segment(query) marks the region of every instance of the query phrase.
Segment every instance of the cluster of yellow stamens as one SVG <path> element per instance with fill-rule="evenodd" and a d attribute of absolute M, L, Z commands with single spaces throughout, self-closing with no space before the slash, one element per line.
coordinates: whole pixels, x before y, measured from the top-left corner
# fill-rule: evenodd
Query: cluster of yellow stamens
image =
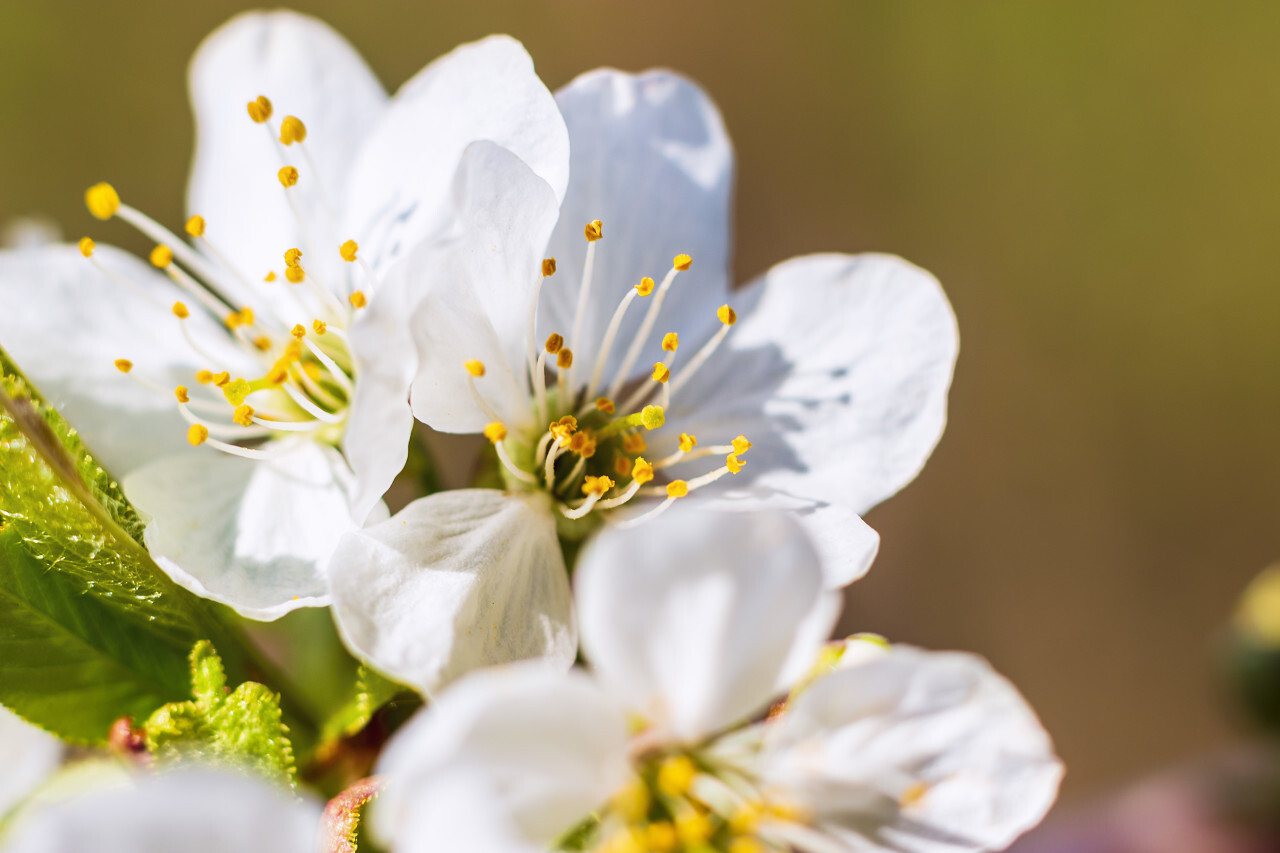
<path fill-rule="evenodd" d="M 101 183 L 87 189 L 84 199 L 91 214 L 101 220 L 119 217 L 156 241 L 147 258 L 154 267 L 164 273 L 185 298 L 173 302 L 171 310 L 193 352 L 216 365 L 196 372 L 194 386 L 179 385 L 172 391 L 179 410 L 189 423 L 187 438 L 192 445 L 206 444 L 235 455 L 258 459 L 271 454 L 260 442 L 302 432 L 332 444 L 340 437 L 354 386 L 355 372 L 345 333 L 352 311 L 368 304 L 365 292 L 348 286 L 349 309 L 302 267 L 303 250 L 293 247 L 284 252 L 283 278 L 291 285 L 307 285 L 290 293 L 289 303 L 297 306 L 297 317 L 267 299 L 257 305 L 258 286 L 234 270 L 208 236 L 205 217 L 193 214 L 182 227 L 190 243 L 124 202 L 111 184 Z M 260 365 L 256 378 L 236 377 L 215 363 L 207 338 L 218 328 Z M 305 144 L 308 129 L 298 117 L 288 115 L 280 122 L 278 138 L 269 132 L 272 145 L 300 150 L 309 172 L 316 173 Z M 101 264 L 95 255 L 96 243 L 87 236 L 79 241 L 79 252 L 113 281 L 154 300 L 153 295 L 118 271 Z M 276 175 L 304 235 L 311 232 L 291 191 L 301 178 L 298 168 L 286 163 Z M 267 128 L 274 111 L 270 100 L 262 95 L 246 105 L 250 120 Z M 375 284 L 372 271 L 358 255 L 358 243 L 349 239 L 336 248 L 343 261 L 360 264 L 371 287 Z M 136 373 L 132 362 L 123 358 L 115 361 L 116 368 L 155 391 L 165 391 Z M 255 299 L 255 306 L 233 303 L 231 293 Z M 277 281 L 277 270 L 269 270 L 260 282 L 268 284 Z M 217 327 L 195 321 L 207 318 L 217 320 Z"/>
<path fill-rule="evenodd" d="M 677 274 L 691 269 L 693 259 L 687 254 L 677 255 L 661 284 L 646 276 L 626 292 L 610 321 L 586 382 L 574 380 L 578 359 L 568 343 L 581 340 L 597 245 L 603 238 L 603 223 L 597 219 L 583 227 L 588 249 L 571 338 L 553 331 L 529 356 L 529 378 L 536 417 L 548 426 L 538 435 L 523 427 L 512 434 L 488 405 L 476 380 L 485 378 L 485 365 L 475 358 L 464 362 L 472 395 L 493 420 L 484 431 L 511 479 L 528 486 L 544 489 L 557 498 L 560 512 L 569 519 L 581 518 L 595 509 L 611 509 L 642 495 L 666 498 L 643 518 L 662 511 L 674 501 L 726 475 L 739 473 L 745 464 L 740 457 L 752 445 L 740 435 L 729 445 L 695 449 L 697 439 L 681 434 L 676 452 L 651 462 L 641 455 L 648 445 L 642 433 L 662 428 L 673 396 L 702 365 L 736 322 L 736 312 L 726 304 L 716 311 L 721 327 L 684 367 L 673 366 L 681 343 L 675 331 L 661 336 L 662 360 L 654 362 L 648 380 L 634 387 L 624 399 L 619 397 L 655 325 L 661 305 Z M 604 371 L 627 310 L 635 299 L 650 299 L 650 305 L 611 385 L 604 387 Z M 660 469 L 718 453 L 726 454 L 724 466 L 690 480 L 674 479 L 650 487 Z M 555 274 L 558 265 L 553 257 L 541 261 L 541 281 Z M 528 326 L 530 339 L 536 326 L 537 293 Z M 554 373 L 554 387 L 548 383 L 548 370 Z"/>
<path fill-rule="evenodd" d="M 771 823 L 802 823 L 805 817 L 798 809 L 762 798 L 748 777 L 733 768 L 696 755 L 678 752 L 639 757 L 635 763 L 635 775 L 601 812 L 592 850 L 598 853 L 674 853 L 678 851 L 726 851 L 730 853 L 766 853 L 786 849 L 786 845 L 762 836 L 761 829 Z"/>

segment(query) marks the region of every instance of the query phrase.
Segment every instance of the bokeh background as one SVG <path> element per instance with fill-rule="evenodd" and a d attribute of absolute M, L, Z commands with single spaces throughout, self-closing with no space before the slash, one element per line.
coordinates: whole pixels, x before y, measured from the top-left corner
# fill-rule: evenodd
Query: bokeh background
<path fill-rule="evenodd" d="M 523 40 L 552 89 L 595 65 L 675 67 L 700 81 L 720 103 L 739 154 L 736 269 L 742 281 L 790 255 L 819 250 L 897 252 L 939 275 L 960 319 L 962 346 L 947 435 L 919 480 L 868 518 L 884 537 L 873 574 L 851 588 L 845 627 L 934 647 L 974 649 L 1015 680 L 1039 710 L 1069 767 L 1063 803 L 1086 802 L 1146 773 L 1231 744 L 1241 733 L 1214 666 L 1221 629 L 1246 581 L 1280 553 L 1280 77 L 1280 4 L 1083 0 L 928 2 L 533 2 L 298 1 L 296 7 L 322 16 L 353 40 L 390 89 L 458 42 L 504 30 Z M 198 3 L 5 0 L 0 5 L 0 218 L 45 215 L 73 239 L 88 229 L 120 242 L 125 232 L 104 233 L 81 206 L 84 187 L 109 179 L 136 205 L 176 226 L 193 138 L 185 87 L 185 65 L 202 36 L 248 3 L 219 0 Z"/>

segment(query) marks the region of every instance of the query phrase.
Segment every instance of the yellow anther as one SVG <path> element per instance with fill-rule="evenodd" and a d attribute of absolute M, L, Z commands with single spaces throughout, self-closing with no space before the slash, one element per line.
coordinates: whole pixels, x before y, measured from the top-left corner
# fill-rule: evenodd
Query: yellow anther
<path fill-rule="evenodd" d="M 627 456 L 619 454 L 615 457 L 614 464 L 615 473 L 621 478 L 625 478 L 630 476 L 633 466 L 632 460 Z"/>
<path fill-rule="evenodd" d="M 272 282 L 276 280 L 278 275 L 273 271 L 269 271 L 264 277 L 264 282 Z"/>
<path fill-rule="evenodd" d="M 731 474 L 735 474 L 739 473 L 745 465 L 735 454 L 730 454 L 726 456 L 726 466 Z"/>
<path fill-rule="evenodd" d="M 280 140 L 286 147 L 296 142 L 300 143 L 305 140 L 307 133 L 305 125 L 301 120 L 294 116 L 286 116 L 282 121 L 280 133 Z"/>
<path fill-rule="evenodd" d="M 122 373 L 128 373 L 133 369 L 133 364 L 130 360 L 121 358 L 114 361 L 115 367 Z"/>
<path fill-rule="evenodd" d="M 189 218 L 185 224 L 184 229 L 189 236 L 196 238 L 203 236 L 206 226 L 206 221 L 201 215 L 194 215 Z"/>
<path fill-rule="evenodd" d="M 327 324 L 318 318 L 313 321 L 312 327 L 314 332 L 318 335 L 324 335 L 327 331 Z"/>
<path fill-rule="evenodd" d="M 794 823 L 808 823 L 811 817 L 810 811 L 796 804 L 778 800 L 773 800 L 766 804 L 765 811 L 768 815 L 778 820 Z"/>
<path fill-rule="evenodd" d="M 596 439 L 588 434 L 586 441 L 583 446 L 578 452 L 584 458 L 590 458 L 594 456 L 597 450 L 597 443 Z"/>
<path fill-rule="evenodd" d="M 482 361 L 475 359 L 464 361 L 463 366 L 472 377 L 479 378 L 484 376 L 486 371 L 485 365 Z"/>
<path fill-rule="evenodd" d="M 575 453 L 579 452 L 585 447 L 588 437 L 586 433 L 578 432 L 572 434 L 567 444 L 568 450 Z"/>
<path fill-rule="evenodd" d="M 232 416 L 233 421 L 238 424 L 247 427 L 253 424 L 254 408 L 247 404 L 242 404 L 235 409 Z"/>
<path fill-rule="evenodd" d="M 556 363 L 559 368 L 563 369 L 567 369 L 571 367 L 573 363 L 573 353 L 571 349 L 567 348 L 561 348 L 557 353 Z"/>
<path fill-rule="evenodd" d="M 241 308 L 238 313 L 242 324 L 248 326 L 252 326 L 255 322 L 255 314 L 252 308 L 246 306 Z"/>
<path fill-rule="evenodd" d="M 629 433 L 623 436 L 622 444 L 624 452 L 631 454 L 635 454 L 643 452 L 647 447 L 647 443 L 640 433 Z"/>
<path fill-rule="evenodd" d="M 548 429 L 554 438 L 561 443 L 567 443 L 568 439 L 577 431 L 577 422 L 575 417 L 571 415 L 566 415 L 557 421 L 550 424 Z"/>
<path fill-rule="evenodd" d="M 306 336 L 306 328 L 300 324 L 296 324 L 291 330 L 291 335 L 299 340 Z"/>
<path fill-rule="evenodd" d="M 652 464 L 642 457 L 637 457 L 631 471 L 631 475 L 633 480 L 642 485 L 653 480 L 654 476 L 654 470 Z"/>
<path fill-rule="evenodd" d="M 659 383 L 665 383 L 669 381 L 671 374 L 669 367 L 664 362 L 657 362 L 653 364 L 652 379 Z"/>
<path fill-rule="evenodd" d="M 612 832 L 596 849 L 600 853 L 647 853 L 644 844 L 645 839 L 637 828 L 629 826 L 623 826 Z"/>
<path fill-rule="evenodd" d="M 673 352 L 677 350 L 679 345 L 679 342 L 677 333 L 672 332 L 666 334 L 662 341 L 662 348 L 664 351 Z"/>
<path fill-rule="evenodd" d="M 82 255 L 87 258 L 92 255 L 96 244 L 92 239 L 86 236 L 80 239 L 78 246 Z"/>
<path fill-rule="evenodd" d="M 637 822 L 643 819 L 648 813 L 651 800 L 648 789 L 643 780 L 636 776 L 632 776 L 625 786 L 614 795 L 612 802 L 613 809 L 629 822 Z"/>
<path fill-rule="evenodd" d="M 287 250 L 283 255 L 286 266 L 294 266 L 298 265 L 303 254 L 301 250 L 295 247 Z"/>
<path fill-rule="evenodd" d="M 185 386 L 179 385 L 175 387 L 174 392 L 176 398 L 179 403 L 189 403 L 189 389 Z"/>
<path fill-rule="evenodd" d="M 564 340 L 563 336 L 557 333 L 552 333 L 546 340 L 544 345 L 545 351 L 549 354 L 558 354 L 563 348 L 564 344 Z"/>
<path fill-rule="evenodd" d="M 674 826 L 670 822 L 662 821 L 647 825 L 645 829 L 645 839 L 647 850 L 653 853 L 670 853 L 675 850 L 678 843 L 678 837 Z"/>
<path fill-rule="evenodd" d="M 305 273 L 302 267 L 297 265 L 287 267 L 285 274 L 286 280 L 292 284 L 300 284 L 305 278 Z"/>
<path fill-rule="evenodd" d="M 687 482 L 683 480 L 675 480 L 667 484 L 666 493 L 669 498 L 681 498 L 687 495 L 689 490 Z"/>
<path fill-rule="evenodd" d="M 195 377 L 196 381 L 200 384 L 211 384 L 213 380 L 213 373 L 208 370 L 200 370 L 196 372 Z"/>
<path fill-rule="evenodd" d="M 726 304 L 718 308 L 716 313 L 719 320 L 726 326 L 731 326 L 735 324 L 737 319 L 736 313 L 732 307 Z"/>
<path fill-rule="evenodd" d="M 729 819 L 728 825 L 731 832 L 737 835 L 754 833 L 764 810 L 758 802 L 747 800 L 738 805 Z"/>
<path fill-rule="evenodd" d="M 588 475 L 584 479 L 582 487 L 582 492 L 586 495 L 591 495 L 593 494 L 602 496 L 614 487 L 615 483 L 613 479 L 607 476 L 602 475 L 597 477 Z"/>
<path fill-rule="evenodd" d="M 595 401 L 595 406 L 597 410 L 605 414 L 613 414 L 616 409 L 615 403 L 611 400 L 605 397 L 598 397 Z"/>
<path fill-rule="evenodd" d="M 173 304 L 172 309 L 171 309 L 174 316 L 180 319 L 186 319 L 191 315 L 188 307 L 185 303 L 178 301 Z"/>
<path fill-rule="evenodd" d="M 241 377 L 222 385 L 222 391 L 227 401 L 233 406 L 238 406 L 244 403 L 245 399 L 252 391 L 251 385 L 248 381 Z"/>
<path fill-rule="evenodd" d="M 254 122 L 260 124 L 265 122 L 270 119 L 273 111 L 272 105 L 270 101 L 266 96 L 260 95 L 254 100 L 248 103 L 247 107 L 249 115 Z"/>
<path fill-rule="evenodd" d="M 356 290 L 349 295 L 348 299 L 353 308 L 358 309 L 364 308 L 367 304 L 367 297 L 362 291 Z"/>
<path fill-rule="evenodd" d="M 119 195 L 112 185 L 104 182 L 96 184 L 87 190 L 85 196 L 86 205 L 93 216 L 101 220 L 108 220 L 118 211 L 120 204 Z"/>
<path fill-rule="evenodd" d="M 541 267 L 542 277 L 548 277 L 554 275 L 557 269 L 556 258 L 547 258 L 542 260 Z"/>
<path fill-rule="evenodd" d="M 288 165 L 281 168 L 278 172 L 278 178 L 283 187 L 290 188 L 296 185 L 298 181 L 299 175 L 297 168 Z"/>
<path fill-rule="evenodd" d="M 697 773 L 697 768 L 693 761 L 686 755 L 676 755 L 664 759 L 659 768 L 657 776 L 657 784 L 658 790 L 668 797 L 676 798 L 683 797 L 688 791 Z"/>
<path fill-rule="evenodd" d="M 677 815 L 675 822 L 677 836 L 685 846 L 690 848 L 702 846 L 708 841 L 713 832 L 713 827 L 708 817 L 700 812 L 689 810 Z"/>
<path fill-rule="evenodd" d="M 224 371 L 211 375 L 211 381 L 214 386 L 221 388 L 227 385 L 231 381 L 229 372 Z"/>
<path fill-rule="evenodd" d="M 662 407 L 654 405 L 650 405 L 644 407 L 641 413 L 641 424 L 648 430 L 653 430 L 661 427 L 665 421 L 665 413 Z"/>
<path fill-rule="evenodd" d="M 673 258 L 673 267 L 679 271 L 686 271 L 691 268 L 692 258 L 687 254 L 679 254 Z"/>
<path fill-rule="evenodd" d="M 731 444 L 735 454 L 741 454 L 753 447 L 752 443 L 743 435 L 740 435 L 732 440 Z"/>
<path fill-rule="evenodd" d="M 235 329 L 245 324 L 243 320 L 242 315 L 238 312 L 233 311 L 224 318 L 225 325 L 230 329 Z"/>
<path fill-rule="evenodd" d="M 266 381 L 273 385 L 280 385 L 287 381 L 289 368 L 287 364 L 282 360 L 273 365 L 268 371 L 265 376 Z"/>
<path fill-rule="evenodd" d="M 256 348 L 262 352 L 266 352 L 270 350 L 272 345 L 271 339 L 264 335 L 254 338 L 253 343 Z"/>
<path fill-rule="evenodd" d="M 209 432 L 206 426 L 199 424 L 192 424 L 187 431 L 187 440 L 193 446 L 198 446 L 202 444 L 207 440 Z"/>
<path fill-rule="evenodd" d="M 496 444 L 504 440 L 507 436 L 507 430 L 504 424 L 497 421 L 488 423 L 483 430 L 484 436 L 492 443 Z"/>
<path fill-rule="evenodd" d="M 594 220 L 586 225 L 584 229 L 584 235 L 588 242 L 593 242 L 602 239 L 602 222 L 599 220 Z"/>
<path fill-rule="evenodd" d="M 634 286 L 639 296 L 646 297 L 650 295 L 655 287 L 655 283 L 653 279 L 649 277 L 643 277 L 639 283 Z"/>
<path fill-rule="evenodd" d="M 899 796 L 899 807 L 902 809 L 907 809 L 921 802 L 929 790 L 929 785 L 922 781 L 916 781 L 907 787 Z"/>
<path fill-rule="evenodd" d="M 749 836 L 737 836 L 732 839 L 726 849 L 727 853 L 767 853 L 767 849 L 759 839 Z"/>
<path fill-rule="evenodd" d="M 162 245 L 157 245 L 151 251 L 149 257 L 150 263 L 154 266 L 160 269 L 166 269 L 173 261 L 173 251 L 166 246 Z"/>
<path fill-rule="evenodd" d="M 683 433 L 679 436 L 678 445 L 680 450 L 687 453 L 695 448 L 698 442 L 696 435 Z"/>
<path fill-rule="evenodd" d="M 357 259 L 358 245 L 355 240 L 347 240 L 340 245 L 339 250 L 340 255 L 345 262 L 353 262 Z"/>

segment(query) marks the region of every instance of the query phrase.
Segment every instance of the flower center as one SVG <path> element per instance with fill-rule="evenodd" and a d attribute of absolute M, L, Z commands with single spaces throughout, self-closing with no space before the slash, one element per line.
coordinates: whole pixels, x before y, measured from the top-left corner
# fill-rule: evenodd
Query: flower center
<path fill-rule="evenodd" d="M 787 843 L 770 832 L 771 826 L 801 822 L 803 818 L 795 809 L 763 797 L 751 775 L 709 754 L 680 751 L 659 751 L 639 755 L 634 761 L 635 775 L 601 812 L 594 844 L 589 849 L 602 853 L 662 853 L 679 850 L 723 850 L 732 853 L 764 853 L 788 849 Z"/>
<path fill-rule="evenodd" d="M 539 348 L 535 340 L 536 316 L 541 283 L 556 272 L 555 259 L 544 259 L 528 323 L 528 388 L 537 423 L 547 427 L 510 432 L 481 392 L 486 365 L 475 359 L 464 363 L 471 391 L 481 409 L 493 419 L 483 432 L 492 443 L 511 487 L 542 489 L 551 494 L 565 519 L 578 520 L 597 510 L 614 509 L 639 496 L 664 498 L 656 507 L 627 523 L 635 523 L 659 514 L 680 498 L 729 474 L 737 474 L 745 463 L 740 458 L 752 445 L 742 434 L 725 443 L 699 447 L 696 435 L 680 433 L 675 451 L 653 460 L 646 458 L 648 432 L 662 429 L 672 400 L 712 355 L 737 321 L 736 312 L 727 304 L 716 310 L 720 328 L 684 365 L 675 363 L 680 344 L 677 334 L 669 331 L 660 338 L 661 358 L 653 363 L 649 377 L 628 391 L 628 379 L 654 333 L 664 300 L 680 273 L 691 269 L 692 257 L 678 254 L 659 285 L 647 276 L 628 289 L 614 311 L 594 358 L 585 361 L 567 345 L 581 340 L 592 292 L 596 247 L 603 238 L 603 224 L 598 219 L 584 226 L 587 250 L 570 339 L 553 332 Z M 610 383 L 604 386 L 604 374 L 626 314 L 636 299 L 648 299 L 648 308 Z M 664 477 L 664 469 L 708 456 L 724 455 L 724 464 L 690 480 Z M 590 363 L 590 373 L 580 369 Z"/>
<path fill-rule="evenodd" d="M 337 446 L 343 434 L 357 377 L 346 329 L 368 299 L 345 275 L 346 302 L 303 266 L 304 253 L 298 247 L 282 248 L 283 267 L 266 271 L 261 280 L 251 280 L 236 270 L 206 234 L 206 219 L 196 214 L 186 222 L 184 240 L 142 212 L 122 202 L 111 184 L 101 183 L 86 190 L 86 204 L 96 219 L 120 218 L 156 242 L 148 260 L 171 281 L 176 299 L 170 309 L 189 348 L 206 366 L 194 373 L 192 384 L 171 389 L 179 411 L 189 425 L 187 437 L 192 446 L 206 445 L 226 453 L 252 459 L 270 458 L 283 450 L 271 447 L 271 441 L 303 437 Z M 288 115 L 280 122 L 278 138 L 271 128 L 272 104 L 264 95 L 247 104 L 250 120 L 263 126 L 284 164 L 276 176 L 305 239 L 310 232 L 294 188 L 302 177 L 297 167 L 289 164 L 286 149 L 296 147 L 308 172 L 318 181 L 318 173 L 304 143 L 308 132 L 302 120 Z M 112 281 L 156 303 L 158 295 L 94 258 L 95 241 L 85 236 L 79 243 L 80 252 Z M 344 262 L 359 264 L 371 288 L 376 282 L 353 239 L 336 248 Z M 167 395 L 171 391 L 135 372 L 131 360 L 120 358 L 115 367 L 154 392 Z"/>

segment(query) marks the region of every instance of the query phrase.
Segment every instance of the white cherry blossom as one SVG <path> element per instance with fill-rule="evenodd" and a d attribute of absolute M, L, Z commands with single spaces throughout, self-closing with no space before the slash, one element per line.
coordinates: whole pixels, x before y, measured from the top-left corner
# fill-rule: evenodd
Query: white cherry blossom
<path fill-rule="evenodd" d="M 148 521 L 145 540 L 157 562 L 179 582 L 252 618 L 273 619 L 296 607 L 328 604 L 327 559 L 343 533 L 386 516 L 380 498 L 404 464 L 413 420 L 407 397 L 418 359 L 407 321 L 421 295 L 420 276 L 406 261 L 448 224 L 451 181 L 466 145 L 480 138 L 505 147 L 536 168 L 557 202 L 567 181 L 567 138 L 562 118 L 522 46 L 508 37 L 493 37 L 460 48 L 430 64 L 390 98 L 362 59 L 339 35 L 315 19 L 288 12 L 241 14 L 208 37 L 192 59 L 190 82 L 196 121 L 196 152 L 187 196 L 190 217 L 178 234 L 128 204 L 111 184 L 97 184 L 85 194 L 91 214 L 132 224 L 155 244 L 148 263 L 86 238 L 78 245 L 0 253 L 0 298 L 15 309 L 0 314 L 0 343 L 79 431 Z"/>
<path fill-rule="evenodd" d="M 0 756 L 4 757 L 5 765 L 0 777 L 0 819 L 20 803 L 45 779 L 52 774 L 61 762 L 63 751 L 61 743 L 53 736 L 31 724 L 0 706 Z"/>
<path fill-rule="evenodd" d="M 503 845 L 486 836 L 486 850 L 556 849 L 569 834 L 586 830 L 589 849 L 604 853 L 685 847 L 743 851 L 897 851 L 935 853 L 1001 849 L 1040 820 L 1055 798 L 1062 770 L 1035 715 L 1011 685 L 976 656 L 891 646 L 870 654 L 861 648 L 848 663 L 804 681 L 837 614 L 836 595 L 825 588 L 817 553 L 793 518 L 775 513 L 713 513 L 676 509 L 650 527 L 605 530 L 586 547 L 576 578 L 583 647 L 593 674 L 563 673 L 543 663 L 523 663 L 472 674 L 448 689 L 391 741 L 378 768 L 388 787 L 373 811 L 373 828 L 396 849 L 427 850 L 432 838 L 451 837 L 463 848 L 471 827 L 489 826 L 496 811 L 507 830 Z M 449 809 L 424 814 L 455 778 L 468 781 Z M 762 722 L 752 722 L 799 680 L 799 687 Z"/>

